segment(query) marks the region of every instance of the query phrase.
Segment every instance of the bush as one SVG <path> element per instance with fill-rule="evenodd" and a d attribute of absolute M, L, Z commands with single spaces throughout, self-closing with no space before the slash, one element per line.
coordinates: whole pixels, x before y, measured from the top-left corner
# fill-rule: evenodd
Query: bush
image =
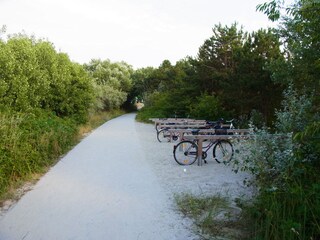
<path fill-rule="evenodd" d="M 190 115 L 198 119 L 212 120 L 216 120 L 220 118 L 224 115 L 224 113 L 219 100 L 217 97 L 206 94 L 204 94 L 199 97 L 198 96 L 196 100 L 190 107 Z"/>
<path fill-rule="evenodd" d="M 256 239 L 320 239 L 320 179 L 319 172 L 320 168 L 319 159 L 320 155 L 319 144 L 315 144 L 316 138 L 319 137 L 319 126 L 312 117 L 307 118 L 310 107 L 310 96 L 298 96 L 295 91 L 289 90 L 285 93 L 284 110 L 277 112 L 277 120 L 276 126 L 281 134 L 271 134 L 265 130 L 258 131 L 254 140 L 247 143 L 244 150 L 246 157 L 244 161 L 237 160 L 234 164 L 244 170 L 249 170 L 255 178 L 253 183 L 257 185 L 259 192 L 252 206 L 251 211 L 255 224 L 254 235 Z M 314 122 L 311 125 L 307 122 Z M 308 131 L 312 129 L 312 134 Z"/>
<path fill-rule="evenodd" d="M 4 193 L 11 184 L 20 180 L 28 178 L 32 173 L 41 172 L 42 169 L 51 165 L 61 154 L 66 152 L 75 142 L 76 138 L 77 130 L 75 123 L 73 120 L 59 118 L 51 113 L 40 111 L 35 111 L 31 113 L 1 112 L 0 119 L 0 132 L 1 136 L 0 141 L 0 194 Z"/>
<path fill-rule="evenodd" d="M 59 117 L 72 117 L 80 123 L 85 122 L 88 115 L 88 110 L 92 105 L 94 95 L 93 88 L 90 77 L 81 65 L 71 62 L 68 56 L 63 53 L 57 53 L 51 43 L 23 35 L 19 34 L 12 37 L 6 42 L 0 41 L 0 92 L 1 100 L 0 107 L 6 107 L 13 110 L 22 112 L 29 111 L 35 108 L 41 108 L 50 111 L 54 111 Z"/>

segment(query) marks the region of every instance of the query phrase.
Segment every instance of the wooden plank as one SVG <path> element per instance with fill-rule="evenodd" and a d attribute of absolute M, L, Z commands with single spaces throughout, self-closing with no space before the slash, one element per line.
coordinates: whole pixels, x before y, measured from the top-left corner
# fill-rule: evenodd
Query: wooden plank
<path fill-rule="evenodd" d="M 183 137 L 183 139 L 190 140 L 200 140 L 200 139 L 204 141 L 205 140 L 224 140 L 238 138 L 247 138 L 252 135 L 187 135 Z"/>
<path fill-rule="evenodd" d="M 173 136 L 178 136 L 179 141 L 181 141 L 183 140 L 185 135 L 188 134 L 190 135 L 188 136 L 193 136 L 189 134 L 192 134 L 195 130 L 195 129 L 168 129 L 168 132 L 171 134 L 171 140 Z M 227 131 L 227 133 L 232 133 L 236 135 L 242 135 L 251 133 L 252 132 L 248 129 L 226 129 Z M 200 129 L 197 133 L 197 135 L 210 135 L 207 133 L 215 133 L 216 131 L 216 129 Z M 214 135 L 217 136 L 222 136 L 220 135 Z M 231 135 L 226 135 L 229 136 L 233 136 Z M 197 131 L 197 128 L 196 130 Z"/>
<path fill-rule="evenodd" d="M 195 131 L 200 131 L 197 133 L 215 133 L 217 129 L 178 129 L 180 128 L 176 129 L 172 128 L 173 129 L 168 129 L 169 132 L 178 133 L 191 133 Z M 228 133 L 248 134 L 251 133 L 251 130 L 247 129 L 223 129 Z"/>
<path fill-rule="evenodd" d="M 155 128 L 158 129 L 160 128 L 161 129 L 168 126 L 165 125 L 173 125 L 188 124 L 192 125 L 193 124 L 204 124 L 207 122 L 204 120 L 200 120 L 185 118 L 176 118 L 162 119 L 150 118 L 149 120 L 153 121 L 155 125 Z"/>
<path fill-rule="evenodd" d="M 162 128 L 173 129 L 181 129 L 186 128 L 184 129 L 191 128 L 199 128 L 208 126 L 205 124 L 196 124 L 198 123 L 193 124 L 187 123 L 189 124 L 172 124 L 174 125 L 169 124 L 159 125 L 159 128 L 164 129 Z"/>
<path fill-rule="evenodd" d="M 166 124 L 187 124 L 191 123 L 189 124 L 201 123 L 205 124 L 207 122 L 204 120 L 191 120 L 187 119 L 189 120 L 158 120 L 154 121 L 156 125 L 157 124 L 161 125 Z"/>
<path fill-rule="evenodd" d="M 195 119 L 183 118 L 149 118 L 150 121 L 157 122 L 177 122 L 181 121 L 179 122 L 184 121 L 199 121 Z"/>

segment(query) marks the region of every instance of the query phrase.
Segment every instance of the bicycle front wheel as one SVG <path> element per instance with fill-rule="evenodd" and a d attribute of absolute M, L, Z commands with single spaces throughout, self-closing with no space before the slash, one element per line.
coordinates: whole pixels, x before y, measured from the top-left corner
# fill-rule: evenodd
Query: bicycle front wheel
<path fill-rule="evenodd" d="M 223 162 L 226 163 L 230 162 L 233 156 L 234 152 L 233 146 L 232 145 L 230 141 L 226 140 L 219 140 L 215 145 L 213 149 L 213 156 L 215 160 L 219 163 Z"/>
<path fill-rule="evenodd" d="M 180 165 L 189 165 L 193 164 L 196 160 L 197 159 L 198 147 L 194 142 L 188 141 L 181 141 L 180 143 L 175 146 L 174 145 L 174 150 L 173 152 L 175 161 Z"/>

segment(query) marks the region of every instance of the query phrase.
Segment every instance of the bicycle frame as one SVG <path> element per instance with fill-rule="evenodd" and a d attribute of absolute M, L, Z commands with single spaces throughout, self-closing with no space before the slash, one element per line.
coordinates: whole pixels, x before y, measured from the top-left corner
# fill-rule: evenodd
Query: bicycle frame
<path fill-rule="evenodd" d="M 207 145 L 202 147 L 202 152 L 203 156 L 202 156 L 204 160 L 207 156 L 207 152 L 214 146 L 219 142 L 219 140 L 215 140 L 213 141 L 209 141 L 211 142 Z M 199 153 L 195 152 L 189 152 L 190 149 L 188 149 L 185 151 L 189 153 L 188 154 L 192 155 L 196 155 Z M 193 140 L 192 142 L 198 146 L 197 140 Z"/>

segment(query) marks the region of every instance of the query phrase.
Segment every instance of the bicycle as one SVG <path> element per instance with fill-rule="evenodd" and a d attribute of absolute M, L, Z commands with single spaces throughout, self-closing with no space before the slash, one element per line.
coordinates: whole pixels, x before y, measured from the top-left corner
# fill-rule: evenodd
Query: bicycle
<path fill-rule="evenodd" d="M 219 163 L 223 162 L 226 163 L 230 162 L 233 156 L 234 152 L 232 143 L 228 140 L 223 140 L 219 139 L 217 140 L 209 141 L 208 145 L 203 145 L 202 150 L 203 148 L 202 154 L 202 158 L 207 164 L 206 159 L 208 155 L 208 151 L 213 147 L 213 158 Z M 197 159 L 198 155 L 198 145 L 196 139 L 192 141 L 188 140 L 184 140 L 174 146 L 173 154 L 176 162 L 180 165 L 190 165 L 194 163 Z M 217 129 L 215 134 L 220 135 L 226 135 L 227 133 L 226 128 L 220 128 L 223 122 L 211 122 L 210 125 Z M 193 135 L 198 135 L 200 130 L 198 129 L 192 132 Z M 231 123 L 229 127 L 233 126 L 231 119 Z"/>
<path fill-rule="evenodd" d="M 172 136 L 168 130 L 170 128 L 164 128 L 162 129 L 161 130 L 157 132 L 157 138 L 159 142 L 170 142 L 171 140 L 174 141 L 178 140 L 178 134 L 177 136 L 174 132 Z"/>

